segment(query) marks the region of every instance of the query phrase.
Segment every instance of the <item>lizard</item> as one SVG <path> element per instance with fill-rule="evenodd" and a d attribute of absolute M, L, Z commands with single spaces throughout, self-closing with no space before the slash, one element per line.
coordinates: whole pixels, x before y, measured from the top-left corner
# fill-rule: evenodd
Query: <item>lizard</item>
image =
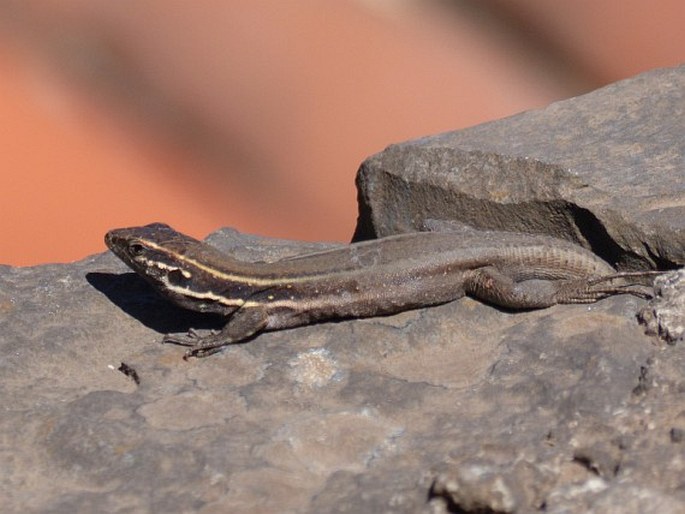
<path fill-rule="evenodd" d="M 638 286 L 639 278 L 658 273 L 654 271 L 620 272 L 591 252 L 573 243 L 542 235 L 489 231 L 440 230 L 400 234 L 296 256 L 273 262 L 245 262 L 161 223 L 153 223 L 146 226 L 114 229 L 105 234 L 105 242 L 109 249 L 164 296 L 181 307 L 195 311 L 224 315 L 227 320 L 223 329 L 202 337 L 193 328 L 185 335 L 166 334 L 162 342 L 188 346 L 184 358 L 209 356 L 230 344 L 246 341 L 263 331 L 284 329 L 332 319 L 372 317 L 449 302 L 467 295 L 494 305 L 510 309 L 538 309 L 558 304 L 594 302 L 611 295 L 628 294 L 647 299 L 651 296 Z"/>

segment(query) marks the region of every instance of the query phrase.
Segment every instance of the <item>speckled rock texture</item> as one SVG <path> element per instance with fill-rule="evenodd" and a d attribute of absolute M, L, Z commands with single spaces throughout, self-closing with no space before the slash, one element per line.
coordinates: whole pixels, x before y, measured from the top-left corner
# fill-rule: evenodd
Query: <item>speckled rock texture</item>
<path fill-rule="evenodd" d="M 635 313 L 650 306 L 635 297 L 613 297 L 591 305 L 564 305 L 527 313 L 500 310 L 468 298 L 392 316 L 328 323 L 264 334 L 205 359 L 182 360 L 183 348 L 158 343 L 165 332 L 218 328 L 223 321 L 180 310 L 168 303 L 108 252 L 72 264 L 0 269 L 0 502 L 3 512 L 107 512 L 490 513 L 685 512 L 685 344 L 668 344 L 639 324 Z M 580 242 L 623 268 L 682 265 L 683 157 L 685 69 L 656 71 L 544 109 L 479 127 L 395 146 L 366 162 L 360 173 L 362 206 L 359 232 L 384 234 L 415 227 L 419 217 L 453 219 L 480 227 L 544 232 Z M 225 229 L 211 236 L 210 243 L 245 260 L 272 260 L 327 246 L 264 239 Z"/>
<path fill-rule="evenodd" d="M 657 335 L 667 342 L 674 344 L 684 339 L 685 335 L 685 268 L 659 276 L 654 282 L 655 297 L 639 313 L 639 319 L 646 327 L 648 333 Z"/>

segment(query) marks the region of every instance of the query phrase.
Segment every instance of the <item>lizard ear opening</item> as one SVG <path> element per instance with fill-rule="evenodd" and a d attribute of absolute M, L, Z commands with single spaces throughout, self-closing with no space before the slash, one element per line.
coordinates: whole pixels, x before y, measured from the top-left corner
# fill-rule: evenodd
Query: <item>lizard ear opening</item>
<path fill-rule="evenodd" d="M 186 286 L 191 276 L 189 273 L 179 269 L 175 269 L 168 272 L 168 279 L 170 284 L 176 286 Z"/>

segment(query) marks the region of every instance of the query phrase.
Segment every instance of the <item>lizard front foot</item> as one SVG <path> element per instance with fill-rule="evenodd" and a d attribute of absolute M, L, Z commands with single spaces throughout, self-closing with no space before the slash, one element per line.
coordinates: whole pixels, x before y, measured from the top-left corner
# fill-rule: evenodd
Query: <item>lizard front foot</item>
<path fill-rule="evenodd" d="M 199 358 L 208 356 L 221 350 L 226 345 L 231 343 L 220 336 L 222 331 L 212 330 L 210 334 L 205 336 L 200 335 L 196 329 L 192 328 L 184 335 L 166 334 L 162 340 L 162 344 L 174 344 L 190 348 L 185 353 L 183 358 L 186 360 L 190 357 L 197 357 Z"/>
<path fill-rule="evenodd" d="M 166 334 L 162 340 L 162 344 L 174 344 L 182 346 L 191 347 L 196 346 L 208 336 L 202 336 L 195 328 L 190 328 L 187 333 L 182 335 L 178 334 Z M 213 330 L 210 335 L 215 335 L 220 332 L 217 330 Z"/>

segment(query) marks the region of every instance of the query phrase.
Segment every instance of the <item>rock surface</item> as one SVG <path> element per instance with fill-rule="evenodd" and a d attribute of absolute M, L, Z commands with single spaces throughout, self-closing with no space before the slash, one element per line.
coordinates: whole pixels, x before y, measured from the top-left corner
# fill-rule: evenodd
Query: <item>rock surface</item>
<path fill-rule="evenodd" d="M 639 312 L 639 319 L 646 327 L 648 333 L 657 335 L 667 342 L 674 344 L 685 337 L 685 268 L 656 277 L 654 284 L 655 297 Z"/>
<path fill-rule="evenodd" d="M 685 102 L 685 66 L 672 69 L 657 70 L 617 83 L 577 98 L 556 103 L 542 110 L 528 112 L 486 124 L 394 145 L 364 161 L 358 176 L 360 215 L 355 240 L 420 229 L 425 218 L 452 219 L 478 228 L 546 234 L 575 241 L 622 268 L 669 267 L 685 265 Z"/>
<path fill-rule="evenodd" d="M 220 326 L 221 321 L 176 309 L 161 298 L 111 254 L 104 253 L 73 264 L 20 268 L 0 267 L 1 424 L 0 497 L 4 512 L 425 512 L 681 512 L 685 511 L 685 344 L 667 345 L 644 331 L 634 316 L 647 303 L 633 297 L 615 297 L 590 305 L 567 305 L 529 312 L 505 312 L 470 299 L 386 317 L 328 323 L 265 334 L 206 359 L 182 360 L 183 348 L 158 344 L 163 333 Z M 652 73 L 540 111 L 465 131 L 465 135 L 451 134 L 395 147 L 367 162 L 360 178 L 365 201 L 359 226 L 386 233 L 414 226 L 419 216 L 449 218 L 489 228 L 535 230 L 577 240 L 628 267 L 681 262 L 683 145 L 676 101 L 682 99 L 683 69 Z M 210 237 L 211 243 L 246 260 L 272 260 L 325 246 L 267 240 L 224 230 Z M 370 172 L 373 163 L 384 163 L 378 176 Z"/>

